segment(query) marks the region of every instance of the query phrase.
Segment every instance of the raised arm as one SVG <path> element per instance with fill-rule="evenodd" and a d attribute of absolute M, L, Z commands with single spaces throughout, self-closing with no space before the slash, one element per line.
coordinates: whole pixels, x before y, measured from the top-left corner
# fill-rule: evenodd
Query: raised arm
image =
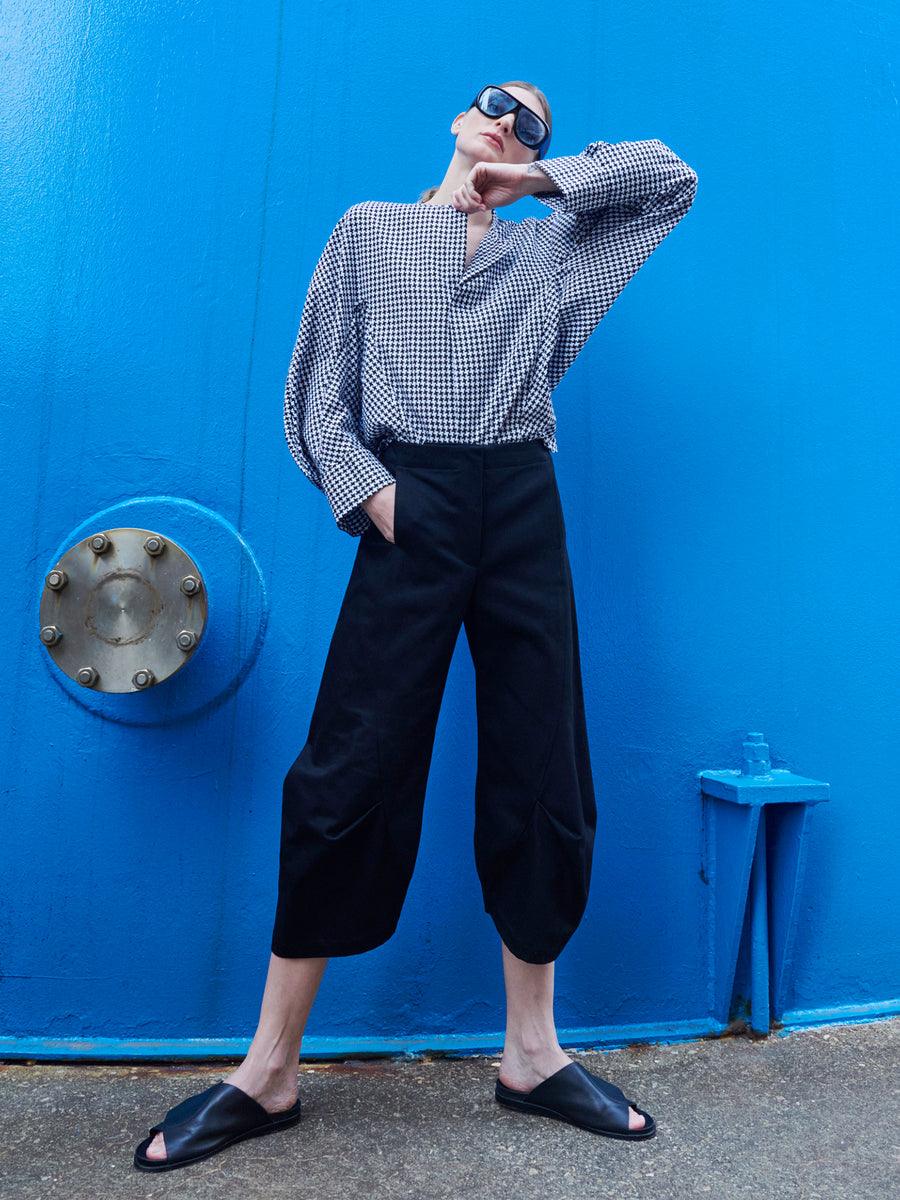
<path fill-rule="evenodd" d="M 506 205 L 531 194 L 555 211 L 551 217 L 534 223 L 535 234 L 555 263 L 556 295 L 559 306 L 558 337 L 548 374 L 549 386 L 555 387 L 591 333 L 634 273 L 690 208 L 698 182 L 694 171 L 658 140 L 613 144 L 595 141 L 577 156 L 560 157 L 524 165 L 478 162 L 452 198 L 460 211 L 472 212 Z"/>
<path fill-rule="evenodd" d="M 525 164 L 479 162 L 473 167 L 462 186 L 453 193 L 453 203 L 460 211 L 471 212 L 506 206 L 528 195 L 536 196 L 551 207 L 571 213 L 598 212 L 614 206 L 656 206 L 660 200 L 670 198 L 679 217 L 690 207 L 696 188 L 696 174 L 660 141 L 615 144 L 594 142 L 580 154 Z"/>
<path fill-rule="evenodd" d="M 453 204 L 461 212 L 475 212 L 509 205 L 526 196 L 555 191 L 555 186 L 551 178 L 542 171 L 540 163 L 520 164 L 479 162 L 473 167 L 462 186 L 453 193 Z"/>
<path fill-rule="evenodd" d="M 557 341 L 547 377 L 551 387 L 555 387 L 610 306 L 640 266 L 687 212 L 693 202 L 697 183 L 696 173 L 659 140 L 614 144 L 595 142 L 577 156 L 554 158 L 541 163 L 539 170 L 551 180 L 555 190 L 536 193 L 538 199 L 554 210 L 551 217 L 536 223 L 558 263 L 556 292 L 560 309 Z"/>

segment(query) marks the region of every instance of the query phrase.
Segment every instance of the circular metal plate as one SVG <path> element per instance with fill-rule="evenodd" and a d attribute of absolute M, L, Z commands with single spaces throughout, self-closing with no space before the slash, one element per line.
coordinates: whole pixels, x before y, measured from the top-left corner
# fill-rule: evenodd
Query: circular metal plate
<path fill-rule="evenodd" d="M 58 667 L 69 677 L 98 692 L 130 694 L 157 685 L 181 669 L 194 652 L 206 626 L 208 612 L 207 595 L 199 569 L 187 553 L 167 536 L 139 528 L 97 530 L 66 552 L 55 565 L 41 597 L 39 616 L 41 630 L 54 629 L 59 636 L 41 634 L 41 640 Z M 64 572 L 67 580 L 60 588 L 57 573 Z M 194 640 L 178 636 L 192 631 Z"/>
<path fill-rule="evenodd" d="M 147 687 L 136 693 L 103 693 L 94 687 L 81 685 L 57 667 L 51 655 L 35 644 L 35 648 L 53 680 L 73 702 L 106 721 L 146 727 L 177 724 L 205 712 L 230 699 L 250 675 L 265 640 L 268 618 L 268 599 L 262 572 L 250 546 L 224 516 L 187 499 L 170 496 L 141 496 L 112 505 L 87 517 L 66 535 L 46 563 L 45 573 L 52 576 L 54 565 L 74 546 L 100 531 L 131 527 L 165 531 L 164 538 L 189 549 L 192 558 L 199 568 L 210 616 L 190 670 L 180 671 L 162 687 Z M 36 620 L 40 592 L 35 604 Z"/>

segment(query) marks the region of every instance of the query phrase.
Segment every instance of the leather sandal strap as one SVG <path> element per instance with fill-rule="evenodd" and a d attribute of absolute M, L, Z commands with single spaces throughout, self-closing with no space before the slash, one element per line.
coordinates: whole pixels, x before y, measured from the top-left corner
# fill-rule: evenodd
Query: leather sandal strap
<path fill-rule="evenodd" d="M 566 1119 L 576 1123 L 622 1133 L 628 1133 L 628 1102 L 623 1092 L 607 1081 L 588 1072 L 579 1063 L 571 1063 L 536 1087 L 527 1097 L 530 1103 L 555 1111 L 565 1113 Z"/>
<path fill-rule="evenodd" d="M 271 1124 L 272 1120 L 262 1105 L 236 1087 L 222 1082 L 174 1107 L 155 1131 L 165 1134 L 167 1160 L 174 1160 L 189 1152 L 192 1157 L 205 1153 L 219 1145 L 222 1141 Z"/>

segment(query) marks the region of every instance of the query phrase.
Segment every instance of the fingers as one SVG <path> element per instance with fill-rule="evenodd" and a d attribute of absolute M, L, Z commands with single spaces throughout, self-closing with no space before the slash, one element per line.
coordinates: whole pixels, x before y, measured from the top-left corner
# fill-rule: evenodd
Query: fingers
<path fill-rule="evenodd" d="M 452 202 L 457 211 L 468 212 L 486 211 L 486 206 L 481 195 L 474 187 L 469 178 L 463 185 L 452 194 Z"/>
<path fill-rule="evenodd" d="M 487 207 L 481 189 L 488 178 L 485 173 L 485 164 L 477 163 L 471 170 L 462 186 L 453 193 L 452 200 L 454 207 L 459 211 L 468 213 L 472 212 L 485 211 Z"/>
<path fill-rule="evenodd" d="M 462 186 L 452 193 L 452 203 L 457 210 L 468 213 L 483 211 L 515 202 L 525 194 L 526 173 L 524 166 L 502 163 L 475 163 Z"/>

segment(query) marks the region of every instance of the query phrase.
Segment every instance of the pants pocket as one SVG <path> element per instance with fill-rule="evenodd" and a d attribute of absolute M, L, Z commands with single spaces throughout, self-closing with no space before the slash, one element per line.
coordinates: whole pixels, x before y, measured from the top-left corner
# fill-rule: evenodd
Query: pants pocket
<path fill-rule="evenodd" d="M 402 507 L 401 498 L 405 496 L 405 490 L 403 476 L 403 472 L 394 470 L 395 483 L 393 525 L 394 545 L 401 545 L 402 513 Z"/>

